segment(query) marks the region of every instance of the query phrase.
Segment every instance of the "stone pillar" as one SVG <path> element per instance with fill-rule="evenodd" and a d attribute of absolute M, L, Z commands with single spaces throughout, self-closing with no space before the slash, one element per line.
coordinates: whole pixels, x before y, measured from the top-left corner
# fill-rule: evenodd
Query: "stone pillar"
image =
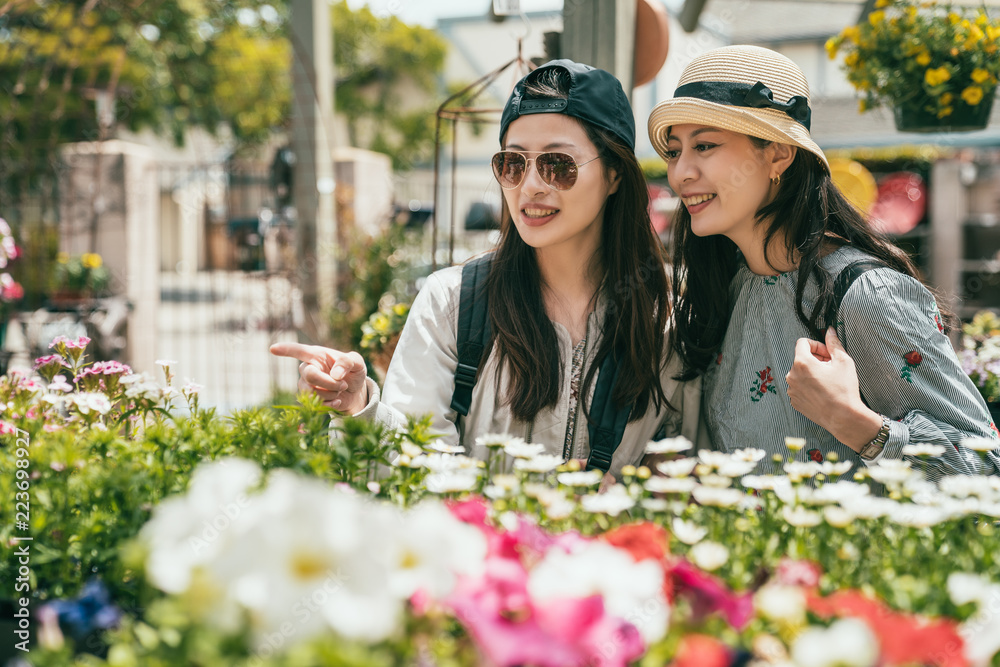
<path fill-rule="evenodd" d="M 328 327 L 326 315 L 333 306 L 336 296 L 336 263 L 337 231 L 334 198 L 333 147 L 333 99 L 334 81 L 330 8 L 327 0 L 291 0 L 291 28 L 293 49 L 292 149 L 295 156 L 293 183 L 293 202 L 296 212 L 297 266 L 297 280 L 302 292 L 304 320 L 300 329 L 305 342 L 321 343 L 326 340 Z"/>
<path fill-rule="evenodd" d="M 616 0 L 565 0 L 563 10 L 563 32 L 561 40 L 561 56 L 609 71 L 620 80 L 627 95 L 631 96 L 633 81 L 633 72 L 635 25 L 637 7 L 636 2 Z"/>
<path fill-rule="evenodd" d="M 137 371 L 155 372 L 159 295 L 159 208 L 160 196 L 153 151 L 147 147 L 116 140 L 101 142 L 83 142 L 62 146 L 61 153 L 64 165 L 59 177 L 60 201 L 60 250 L 72 255 L 93 252 L 100 254 L 112 277 L 110 286 L 114 295 L 125 297 L 131 307 L 127 324 L 127 341 L 123 361 Z"/>

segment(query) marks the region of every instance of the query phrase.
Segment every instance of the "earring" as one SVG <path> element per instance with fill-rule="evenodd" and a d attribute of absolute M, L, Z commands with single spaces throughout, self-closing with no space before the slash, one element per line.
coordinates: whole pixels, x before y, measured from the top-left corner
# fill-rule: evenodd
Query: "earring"
<path fill-rule="evenodd" d="M 770 180 L 772 184 L 776 186 L 780 184 L 781 177 L 780 174 L 777 174 L 770 179 Z"/>

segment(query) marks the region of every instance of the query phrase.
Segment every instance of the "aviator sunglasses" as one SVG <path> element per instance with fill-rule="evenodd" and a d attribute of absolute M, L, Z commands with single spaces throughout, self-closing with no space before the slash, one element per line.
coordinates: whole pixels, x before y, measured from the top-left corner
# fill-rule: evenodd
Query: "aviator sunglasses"
<path fill-rule="evenodd" d="M 578 168 L 597 160 L 599 156 L 578 164 L 571 155 L 558 152 L 541 152 L 534 158 L 526 158 L 524 153 L 504 150 L 496 153 L 492 159 L 493 173 L 503 189 L 512 189 L 521 185 L 527 172 L 528 162 L 534 162 L 536 170 L 544 183 L 555 190 L 565 191 L 573 187 L 577 180 Z"/>

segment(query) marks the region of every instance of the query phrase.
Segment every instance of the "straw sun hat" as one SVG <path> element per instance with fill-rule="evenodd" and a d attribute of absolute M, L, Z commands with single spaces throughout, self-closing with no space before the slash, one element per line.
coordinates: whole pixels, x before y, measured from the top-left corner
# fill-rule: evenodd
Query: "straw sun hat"
<path fill-rule="evenodd" d="M 823 151 L 810 137 L 811 112 L 808 83 L 801 69 L 785 56 L 765 48 L 743 45 L 734 45 L 711 50 L 693 59 L 684 70 L 673 98 L 660 103 L 652 110 L 648 123 L 649 136 L 654 149 L 665 159 L 669 129 L 672 125 L 685 124 L 708 125 L 772 141 L 796 146 L 814 154 L 829 173 L 829 165 Z"/>

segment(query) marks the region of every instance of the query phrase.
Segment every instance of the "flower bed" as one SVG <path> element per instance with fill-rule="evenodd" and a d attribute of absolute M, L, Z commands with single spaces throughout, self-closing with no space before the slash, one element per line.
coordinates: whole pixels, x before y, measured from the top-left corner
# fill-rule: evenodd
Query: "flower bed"
<path fill-rule="evenodd" d="M 490 460 L 474 461 L 428 437 L 428 420 L 414 420 L 405 433 L 386 433 L 372 424 L 345 420 L 328 440 L 326 409 L 304 396 L 302 406 L 245 410 L 223 417 L 198 406 L 196 385 L 176 390 L 168 363 L 160 380 L 134 374 L 122 364 L 86 364 L 86 340 L 59 340 L 34 377 L 8 376 L 0 381 L 5 436 L 0 451 L 2 497 L 29 494 L 30 527 L 0 527 L 0 540 L 31 535 L 32 665 L 731 665 L 1000 665 L 1000 565 L 997 560 L 1000 487 L 997 478 L 955 477 L 931 485 L 909 464 L 887 462 L 849 480 L 837 461 L 787 463 L 780 477 L 752 475 L 762 451 L 692 453 L 683 439 L 651 443 L 648 450 L 662 460 L 653 468 L 626 468 L 623 482 L 598 493 L 601 476 L 542 454 L 539 446 L 501 435 L 484 438 Z M 27 467 L 15 467 L 17 428 L 30 443 Z M 17 561 L 0 560 L 0 579 L 15 581 Z M 913 445 L 916 457 L 932 454 L 929 447 Z"/>

